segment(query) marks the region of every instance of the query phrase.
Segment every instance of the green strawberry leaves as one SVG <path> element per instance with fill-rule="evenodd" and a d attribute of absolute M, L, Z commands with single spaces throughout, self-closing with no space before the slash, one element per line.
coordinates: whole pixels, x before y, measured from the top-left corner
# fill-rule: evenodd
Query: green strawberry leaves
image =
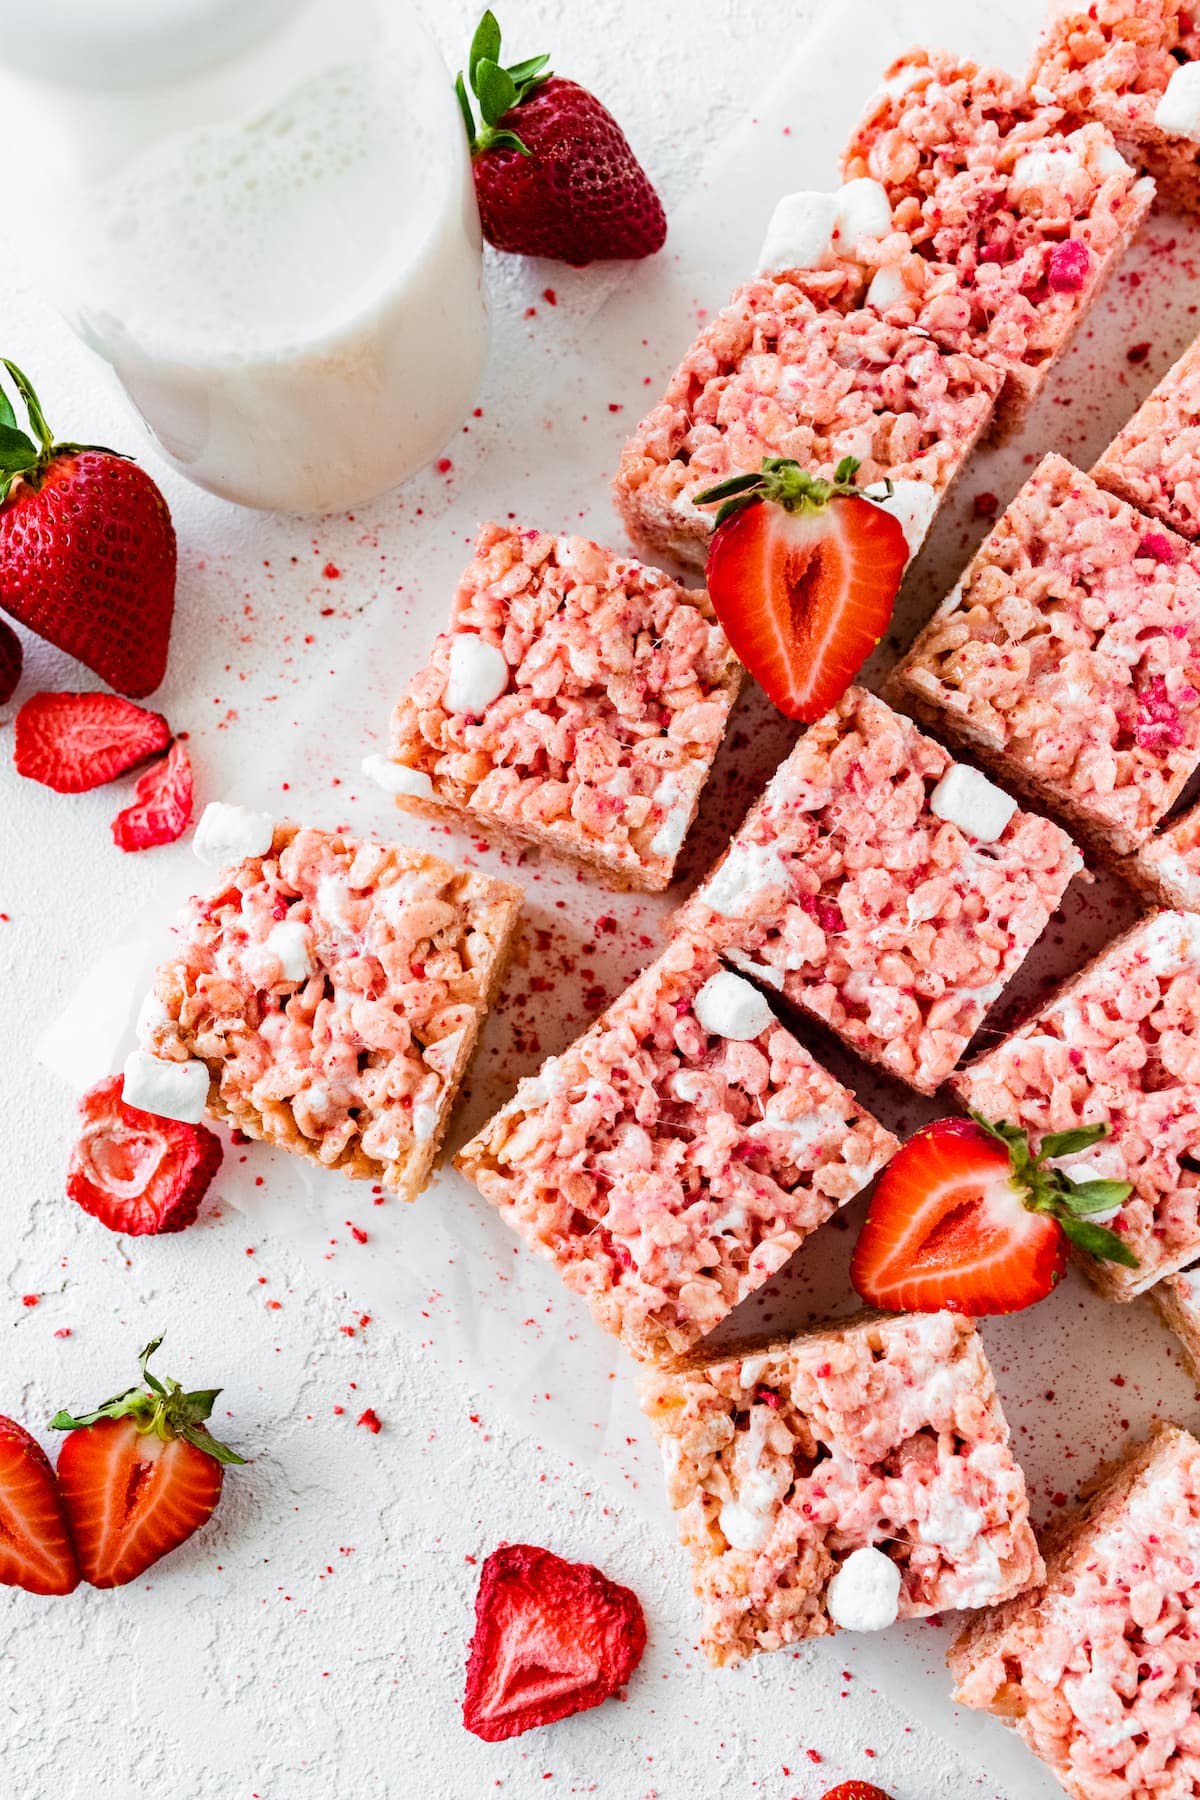
<path fill-rule="evenodd" d="M 9 359 L 0 358 L 0 365 L 7 373 L 25 410 L 29 431 L 19 429 L 14 406 L 4 388 L 0 385 L 0 505 L 5 502 L 17 481 L 23 480 L 35 488 L 39 486 L 46 470 L 56 457 L 104 447 L 54 440 L 32 384 L 19 367 Z M 112 456 L 121 454 L 107 450 Z"/>
<path fill-rule="evenodd" d="M 500 64 L 501 32 L 494 14 L 489 10 L 483 14 L 470 46 L 465 80 L 461 70 L 455 78 L 455 91 L 466 128 L 472 156 L 505 148 L 526 156 L 532 154 L 516 132 L 499 128 L 501 120 L 550 77 L 548 55 L 536 56 L 505 68 Z M 483 125 L 478 130 L 470 95 L 477 101 Z"/>
<path fill-rule="evenodd" d="M 836 497 L 862 496 L 855 479 L 860 465 L 858 458 L 846 456 L 839 462 L 831 480 L 811 474 L 791 458 L 764 457 L 759 471 L 739 474 L 693 495 L 695 505 L 720 504 L 714 523 L 716 529 L 749 505 L 761 501 L 769 501 L 793 512 L 820 512 Z M 883 484 L 888 499 L 892 496 L 893 485 L 889 477 Z"/>
<path fill-rule="evenodd" d="M 84 1429 L 104 1419 L 132 1419 L 140 1434 L 154 1434 L 167 1441 L 180 1437 L 222 1464 L 243 1464 L 245 1459 L 213 1437 L 205 1427 L 221 1389 L 185 1392 L 179 1382 L 168 1377 L 164 1383 L 146 1366 L 163 1341 L 162 1334 L 150 1342 L 140 1354 L 139 1365 L 144 1387 L 134 1386 L 106 1400 L 90 1412 L 74 1415 L 62 1409 L 50 1421 L 51 1429 L 66 1431 Z"/>
<path fill-rule="evenodd" d="M 1051 1214 L 1072 1243 L 1096 1258 L 1136 1269 L 1139 1261 L 1119 1234 L 1093 1222 L 1089 1215 L 1113 1212 L 1129 1198 L 1133 1185 L 1124 1181 L 1096 1179 L 1075 1182 L 1068 1173 L 1051 1165 L 1055 1159 L 1081 1153 L 1110 1135 L 1107 1123 L 1075 1128 L 1044 1136 L 1037 1153 L 1032 1152 L 1025 1130 L 1002 1121 L 990 1121 L 974 1111 L 970 1117 L 991 1136 L 1004 1144 L 1010 1159 L 1012 1183 L 1020 1190 L 1027 1210 Z"/>

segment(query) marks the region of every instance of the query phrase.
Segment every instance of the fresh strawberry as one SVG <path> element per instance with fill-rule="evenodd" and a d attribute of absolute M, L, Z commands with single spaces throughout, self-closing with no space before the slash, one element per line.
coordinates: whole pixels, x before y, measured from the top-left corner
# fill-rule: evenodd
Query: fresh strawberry
<path fill-rule="evenodd" d="M 707 583 L 712 603 L 736 654 L 784 716 L 811 723 L 839 700 L 887 628 L 908 557 L 907 541 L 898 519 L 860 494 L 854 484 L 859 461 L 849 456 L 839 464 L 832 482 L 812 475 L 788 458 L 765 458 L 759 472 L 739 475 L 695 495 L 696 504 L 721 503 L 707 557 Z"/>
<path fill-rule="evenodd" d="M 167 748 L 172 735 L 165 719 L 111 693 L 37 693 L 20 708 L 15 721 L 14 762 L 19 774 L 63 793 L 84 792 L 106 783 Z"/>
<path fill-rule="evenodd" d="M 0 705 L 5 704 L 12 696 L 18 685 L 22 671 L 23 655 L 21 644 L 12 628 L 0 618 Z"/>
<path fill-rule="evenodd" d="M 193 799 L 193 781 L 191 763 L 184 745 L 176 739 L 167 755 L 150 766 L 138 780 L 132 804 L 121 811 L 112 822 L 112 835 L 117 847 L 126 852 L 133 852 L 175 841 L 182 835 L 191 818 Z"/>
<path fill-rule="evenodd" d="M 80 1574 L 53 1468 L 41 1446 L 20 1424 L 0 1416 L 0 1583 L 44 1595 L 70 1594 L 79 1584 Z"/>
<path fill-rule="evenodd" d="M 501 32 L 491 11 L 485 12 L 471 44 L 466 83 L 460 71 L 455 86 L 467 129 L 483 233 L 498 250 L 557 259 L 576 266 L 600 259 L 645 257 L 661 249 L 667 229 L 663 206 L 614 117 L 592 94 L 574 82 L 550 75 L 545 54 L 507 68 L 500 67 Z M 477 128 L 467 82 L 479 106 L 482 124 Z"/>
<path fill-rule="evenodd" d="M 145 1387 L 133 1387 L 80 1417 L 61 1410 L 51 1421 L 51 1428 L 67 1432 L 57 1463 L 58 1480 L 83 1579 L 98 1588 L 126 1585 L 191 1536 L 212 1515 L 221 1495 L 224 1464 L 240 1464 L 245 1460 L 211 1436 L 205 1425 L 220 1390 L 185 1393 L 177 1381 L 161 1382 L 146 1366 L 163 1339 L 159 1336 L 141 1353 L 140 1368 Z"/>
<path fill-rule="evenodd" d="M 1111 1215 L 1130 1196 L 1130 1183 L 1104 1180 L 1074 1181 L 1049 1161 L 1081 1152 L 1109 1134 L 1106 1124 L 1048 1134 L 1034 1155 L 1023 1130 L 973 1116 L 969 1119 L 946 1119 L 921 1128 L 901 1149 L 879 1179 L 851 1264 L 851 1281 L 860 1295 L 872 1304 L 891 1311 L 952 1311 L 972 1316 L 1018 1311 L 1047 1296 L 1064 1272 L 1069 1240 L 1094 1256 L 1136 1268 L 1137 1260 L 1121 1238 L 1088 1218 L 1093 1214 Z"/>
<path fill-rule="evenodd" d="M 857 1780 L 853 1780 L 841 1784 L 824 1795 L 822 1800 L 892 1800 L 890 1796 L 877 1786 Z"/>
<path fill-rule="evenodd" d="M 29 432 L 20 431 L 9 399 L 0 389 L 0 607 L 38 635 L 86 665 L 118 692 L 140 698 L 158 687 L 165 672 L 176 584 L 176 542 L 167 503 L 151 478 L 131 460 L 103 447 L 54 441 L 30 383 L 14 363 L 3 361 L 27 412 Z"/>
<path fill-rule="evenodd" d="M 498 1742 L 597 1705 L 618 1691 L 636 1668 L 645 1649 L 646 1631 L 641 1605 L 633 1591 L 613 1583 L 590 1564 L 569 1563 L 542 1548 L 521 1544 L 501 1546 L 484 1563 L 476 1603 L 476 1626 L 469 1653 L 463 1715 L 466 1728 L 485 1741 Z"/>
<path fill-rule="evenodd" d="M 184 1123 L 129 1107 L 122 1098 L 122 1076 L 111 1076 L 85 1092 L 79 1104 L 82 1127 L 67 1168 L 66 1195 L 113 1231 L 134 1235 L 176 1233 L 191 1225 L 223 1158 L 219 1136 L 202 1125 Z"/>

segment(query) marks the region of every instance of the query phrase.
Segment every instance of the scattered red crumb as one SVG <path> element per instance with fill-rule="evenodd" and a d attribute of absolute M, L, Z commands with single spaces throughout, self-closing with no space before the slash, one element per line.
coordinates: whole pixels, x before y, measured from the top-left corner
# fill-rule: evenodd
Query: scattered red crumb
<path fill-rule="evenodd" d="M 989 491 L 985 491 L 975 495 L 973 503 L 973 517 L 981 519 L 994 519 L 999 509 L 999 501 L 997 495 Z"/>
<path fill-rule="evenodd" d="M 22 1296 L 22 1304 L 27 1308 L 32 1308 L 38 1306 L 41 1297 L 37 1294 L 26 1294 Z"/>
<path fill-rule="evenodd" d="M 1139 364 L 1146 360 L 1152 347 L 1150 341 L 1144 341 L 1133 345 L 1128 349 L 1126 355 L 1129 362 L 1135 364 Z"/>
<path fill-rule="evenodd" d="M 66 1339 L 72 1336 L 71 1328 L 58 1328 L 54 1333 L 55 1339 Z"/>
<path fill-rule="evenodd" d="M 557 305 L 557 297 L 556 292 L 552 287 L 548 287 L 543 290 L 542 297 L 548 305 L 553 306 Z"/>
<path fill-rule="evenodd" d="M 341 571 L 332 561 L 328 561 L 322 570 L 322 574 L 325 579 L 334 580 L 341 578 Z"/>
<path fill-rule="evenodd" d="M 352 1236 L 357 1243 L 364 1244 L 368 1242 L 368 1234 L 360 1228 L 355 1226 L 350 1227 Z"/>
<path fill-rule="evenodd" d="M 378 1434 L 382 1428 L 382 1423 L 373 1408 L 368 1407 L 362 1414 L 356 1422 L 359 1427 L 365 1427 L 374 1434 Z"/>
<path fill-rule="evenodd" d="M 450 473 L 453 467 L 452 460 L 448 457 L 443 456 L 437 460 L 436 466 L 437 472 L 444 475 Z"/>

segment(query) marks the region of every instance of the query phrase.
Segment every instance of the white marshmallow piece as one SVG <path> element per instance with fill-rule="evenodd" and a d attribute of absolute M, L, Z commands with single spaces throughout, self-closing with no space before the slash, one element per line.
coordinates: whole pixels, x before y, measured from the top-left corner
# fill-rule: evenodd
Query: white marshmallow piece
<path fill-rule="evenodd" d="M 274 820 L 270 814 L 253 810 L 240 805 L 221 802 L 211 802 L 206 807 L 196 828 L 193 841 L 193 852 L 201 861 L 218 868 L 227 868 L 251 858 L 266 855 L 271 849 L 274 833 Z"/>
<path fill-rule="evenodd" d="M 374 753 L 362 759 L 362 772 L 384 791 L 395 796 L 402 795 L 424 798 L 430 797 L 434 791 L 431 777 L 425 772 L 394 761 L 378 753 Z"/>
<path fill-rule="evenodd" d="M 939 504 L 937 491 L 930 482 L 911 479 L 900 479 L 893 482 L 891 496 L 883 492 L 865 491 L 865 496 L 897 519 L 903 531 L 910 559 L 916 555 L 925 540 Z"/>
<path fill-rule="evenodd" d="M 288 981 L 305 981 L 313 970 L 310 928 L 299 921 L 284 920 L 274 925 L 266 940 L 266 949 L 279 961 L 284 979 Z"/>
<path fill-rule="evenodd" d="M 773 1023 L 773 1014 L 764 996 L 746 980 L 729 970 L 721 970 L 709 978 L 697 993 L 694 1005 L 696 1016 L 703 1029 L 711 1034 L 736 1041 L 748 1041 L 757 1037 Z"/>
<path fill-rule="evenodd" d="M 799 191 L 785 196 L 777 203 L 768 225 L 759 259 L 758 272 L 765 275 L 781 274 L 789 270 L 812 269 L 826 265 L 832 258 L 834 234 L 838 221 L 839 199 L 836 194 L 814 191 Z"/>
<path fill-rule="evenodd" d="M 418 1101 L 413 1107 L 413 1132 L 415 1141 L 419 1143 L 427 1142 L 435 1135 L 441 1115 L 441 1106 Z"/>
<path fill-rule="evenodd" d="M 510 674 L 509 667 L 500 649 L 475 633 L 461 632 L 452 638 L 449 660 L 449 674 L 443 700 L 448 711 L 478 717 L 507 689 Z"/>
<path fill-rule="evenodd" d="M 865 1547 L 854 1551 L 846 1558 L 830 1583 L 826 1595 L 826 1610 L 835 1624 L 849 1631 L 878 1631 L 893 1625 L 898 1618 L 901 1575 L 898 1565 L 882 1552 L 872 1547 Z"/>
<path fill-rule="evenodd" d="M 144 1041 L 152 1036 L 155 1030 L 168 1025 L 171 1021 L 171 1014 L 152 988 L 143 999 L 136 1020 L 135 1030 L 139 1041 Z"/>
<path fill-rule="evenodd" d="M 882 266 L 876 271 L 868 287 L 865 298 L 867 305 L 881 312 L 885 312 L 903 300 L 907 291 L 905 282 L 898 266 L 892 264 Z"/>
<path fill-rule="evenodd" d="M 129 1055 L 124 1066 L 122 1096 L 125 1103 L 138 1110 L 190 1124 L 197 1124 L 202 1120 L 209 1089 L 209 1073 L 202 1061 L 172 1062 L 137 1049 Z"/>
<path fill-rule="evenodd" d="M 1018 158 L 1012 173 L 1013 186 L 1018 191 L 1042 186 L 1063 187 L 1084 168 L 1081 160 L 1074 152 L 1063 147 L 1039 150 L 1030 150 Z"/>
<path fill-rule="evenodd" d="M 1164 911 L 1155 915 L 1149 922 L 1137 945 L 1150 971 L 1162 977 L 1181 971 L 1187 964 L 1200 960 L 1200 915 L 1176 911 Z"/>
<path fill-rule="evenodd" d="M 1002 836 L 1018 809 L 1017 803 L 975 769 L 954 763 L 935 787 L 930 797 L 930 808 L 936 817 L 954 824 L 967 836 L 983 843 L 992 843 Z"/>
<path fill-rule="evenodd" d="M 892 209 L 885 187 L 870 177 L 861 177 L 847 182 L 838 190 L 834 240 L 836 248 L 851 256 L 860 239 L 885 237 L 892 229 Z"/>
<path fill-rule="evenodd" d="M 1190 62 L 1179 65 L 1173 73 L 1154 113 L 1154 122 L 1163 132 L 1184 137 L 1192 141 L 1200 141 L 1200 63 Z"/>

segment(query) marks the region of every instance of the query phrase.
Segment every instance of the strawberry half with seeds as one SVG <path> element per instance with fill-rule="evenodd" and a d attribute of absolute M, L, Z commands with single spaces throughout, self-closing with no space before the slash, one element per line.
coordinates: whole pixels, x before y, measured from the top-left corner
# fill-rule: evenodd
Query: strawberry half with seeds
<path fill-rule="evenodd" d="M 29 431 L 20 431 L 10 398 L 0 389 L 0 607 L 42 638 L 83 663 L 120 693 L 139 698 L 158 688 L 165 672 L 175 595 L 177 554 L 175 535 L 165 499 L 152 479 L 130 459 L 103 447 L 53 440 L 32 385 L 13 362 L 2 361 L 26 409 Z"/>
<path fill-rule="evenodd" d="M 1016 1312 L 1045 1297 L 1059 1281 L 1066 1266 L 1068 1240 L 1094 1256 L 1137 1268 L 1137 1260 L 1125 1242 L 1089 1215 L 1111 1216 L 1132 1192 L 1129 1182 L 1102 1180 L 1076 1182 L 1049 1162 L 1084 1151 L 1109 1134 L 1106 1124 L 1046 1135 L 1035 1155 L 1021 1129 L 974 1115 L 969 1119 L 946 1119 L 922 1128 L 902 1147 L 879 1179 L 851 1265 L 851 1282 L 865 1300 L 886 1310 L 920 1312 L 947 1310 L 971 1316 Z"/>
<path fill-rule="evenodd" d="M 861 1781 L 851 1780 L 831 1790 L 824 1796 L 822 1800 L 891 1800 L 891 1797 L 878 1787 Z"/>
<path fill-rule="evenodd" d="M 737 656 L 784 715 L 810 724 L 840 699 L 886 631 L 909 555 L 903 528 L 894 516 L 861 494 L 854 483 L 859 463 L 851 456 L 840 461 L 832 481 L 813 475 L 789 458 L 764 458 L 760 471 L 738 475 L 693 496 L 697 505 L 720 504 L 707 557 L 707 585 L 714 609 Z"/>
<path fill-rule="evenodd" d="M 224 1464 L 241 1464 L 245 1460 L 212 1437 L 205 1425 L 221 1389 L 186 1393 L 176 1380 L 160 1381 L 146 1366 L 163 1339 L 159 1336 L 140 1355 L 140 1370 L 145 1387 L 133 1387 L 78 1418 L 63 1410 L 52 1418 L 51 1428 L 67 1432 L 57 1463 L 58 1480 L 83 1579 L 102 1589 L 127 1584 L 191 1536 L 212 1515 L 222 1492 Z"/>
<path fill-rule="evenodd" d="M 616 121 L 599 100 L 576 83 L 551 75 L 545 54 L 505 68 L 500 66 L 501 32 L 493 13 L 486 11 L 470 47 L 466 81 L 461 71 L 454 84 L 470 142 L 474 180 L 484 236 L 500 251 L 553 258 L 576 266 L 602 259 L 645 257 L 662 248 L 668 226 L 662 204 Z M 468 85 L 479 106 L 482 123 L 477 127 Z"/>
<path fill-rule="evenodd" d="M 11 1419 L 0 1417 L 0 1583 L 47 1595 L 66 1595 L 79 1586 L 80 1574 L 54 1472 L 44 1451 L 28 1431 Z"/>
<path fill-rule="evenodd" d="M 66 1196 L 113 1231 L 129 1235 L 174 1234 L 191 1225 L 222 1161 L 221 1139 L 204 1125 L 184 1123 L 129 1107 L 122 1098 L 123 1077 L 113 1075 L 84 1093 L 78 1107 L 83 1126 L 71 1154 L 66 1181 Z"/>
<path fill-rule="evenodd" d="M 62 793 L 79 793 L 103 785 L 167 748 L 172 738 L 166 719 L 113 694 L 90 693 L 37 693 L 20 708 L 15 720 L 14 761 L 18 773 Z"/>
<path fill-rule="evenodd" d="M 635 1593 L 610 1581 L 592 1565 L 568 1562 L 537 1546 L 502 1545 L 484 1563 L 476 1603 L 476 1626 L 469 1652 L 463 1714 L 465 1728 L 486 1741 L 497 1742 L 600 1704 L 626 1683 L 641 1659 L 646 1641 L 644 1614 Z"/>
<path fill-rule="evenodd" d="M 138 780 L 133 802 L 116 816 L 111 826 L 114 842 L 121 851 L 134 852 L 176 841 L 186 829 L 191 817 L 193 802 L 193 779 L 190 759 L 182 743 L 176 739 L 167 755 L 150 766 Z"/>

